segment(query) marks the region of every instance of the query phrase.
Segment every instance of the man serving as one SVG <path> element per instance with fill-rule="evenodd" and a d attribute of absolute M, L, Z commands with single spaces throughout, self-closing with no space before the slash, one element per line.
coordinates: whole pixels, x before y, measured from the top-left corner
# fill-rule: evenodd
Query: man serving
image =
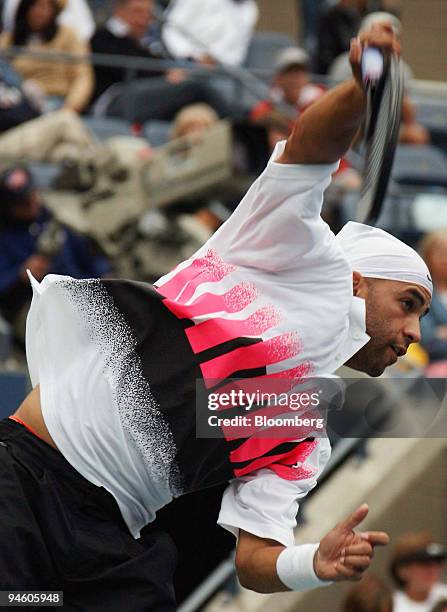
<path fill-rule="evenodd" d="M 261 592 L 311 588 L 334 581 L 359 579 L 370 563 L 374 547 L 389 542 L 385 532 L 354 532 L 369 510 L 362 505 L 318 543 L 295 546 L 293 533 L 299 502 L 315 484 L 331 453 L 327 439 L 286 440 L 250 437 L 233 440 L 198 439 L 195 432 L 196 384 L 210 392 L 231 377 L 299 384 L 306 377 L 328 376 L 344 363 L 376 377 L 420 338 L 419 319 L 428 309 L 432 288 L 426 265 L 413 250 L 383 231 L 351 222 L 335 237 L 320 216 L 324 190 L 364 118 L 365 102 L 358 66 L 364 45 L 376 46 L 386 53 L 399 53 L 399 46 L 390 30 L 380 26 L 352 42 L 350 57 L 354 78 L 328 93 L 301 115 L 288 141 L 278 144 L 266 169 L 229 219 L 195 255 L 158 281 L 155 287 L 128 281 L 79 280 L 51 275 L 39 283 L 32 279 L 34 296 L 27 324 L 27 356 L 34 389 L 13 417 L 0 423 L 1 485 L 4 493 L 0 501 L 0 573 L 3 589 L 57 588 L 64 591 L 65 605 L 90 610 L 175 610 L 172 583 L 174 553 L 166 535 L 147 528 L 157 510 L 179 495 L 229 480 L 218 522 L 237 536 L 236 567 L 243 586 Z"/>

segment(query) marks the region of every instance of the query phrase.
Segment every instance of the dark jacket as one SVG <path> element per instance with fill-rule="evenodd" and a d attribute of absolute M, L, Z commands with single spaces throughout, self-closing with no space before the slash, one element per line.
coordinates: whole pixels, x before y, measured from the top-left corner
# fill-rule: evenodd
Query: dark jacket
<path fill-rule="evenodd" d="M 129 36 L 116 36 L 106 26 L 97 28 L 90 42 L 92 53 L 116 55 L 130 57 L 138 57 L 150 59 L 159 59 L 142 46 L 133 38 Z M 126 78 L 126 72 L 125 68 L 101 66 L 95 65 L 95 78 L 96 84 L 92 101 L 94 101 L 112 85 L 116 83 L 124 82 Z M 145 77 L 162 76 L 165 72 L 158 70 L 141 70 L 137 72 L 137 77 Z"/>
<path fill-rule="evenodd" d="M 0 231 L 0 308 L 4 316 L 9 320 L 13 320 L 15 315 L 22 306 L 31 299 L 31 288 L 29 282 L 21 278 L 21 269 L 27 259 L 38 252 L 38 245 L 39 237 L 45 229 L 52 216 L 44 209 L 37 221 L 31 224 L 19 223 L 4 223 Z M 49 273 L 67 275 L 76 278 L 91 278 L 103 276 L 111 268 L 105 258 L 94 253 L 91 243 L 86 238 L 65 229 L 63 243 L 58 253 L 53 257 Z"/>
<path fill-rule="evenodd" d="M 359 13 L 354 9 L 335 6 L 322 13 L 319 21 L 318 34 L 318 45 L 316 61 L 318 74 L 326 74 L 333 60 L 341 54 L 349 50 L 351 38 L 357 35 L 361 17 Z"/>

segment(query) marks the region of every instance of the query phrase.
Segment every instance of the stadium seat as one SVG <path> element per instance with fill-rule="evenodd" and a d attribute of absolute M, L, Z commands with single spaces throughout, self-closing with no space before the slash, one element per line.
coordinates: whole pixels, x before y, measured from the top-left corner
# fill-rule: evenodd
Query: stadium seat
<path fill-rule="evenodd" d="M 0 372 L 0 395 L 1 399 L 0 406 L 0 418 L 4 418 L 8 416 L 16 410 L 25 397 L 28 389 L 28 378 L 24 373 L 14 372 Z"/>
<path fill-rule="evenodd" d="M 447 103 L 443 102 L 416 102 L 418 111 L 417 114 L 417 120 L 429 130 L 433 144 L 443 148 L 445 150 L 447 150 Z"/>
<path fill-rule="evenodd" d="M 433 186 L 447 187 L 447 156 L 438 148 L 430 145 L 424 146 L 401 145 L 397 148 L 392 173 L 393 180 L 402 185 Z"/>
<path fill-rule="evenodd" d="M 9 355 L 11 347 L 12 336 L 10 326 L 6 320 L 0 315 L 0 362 L 5 360 Z"/>
<path fill-rule="evenodd" d="M 170 140 L 171 124 L 170 122 L 156 120 L 152 120 L 145 123 L 143 127 L 143 137 L 147 139 L 149 143 L 152 147 L 157 147 L 162 146 Z"/>
<path fill-rule="evenodd" d="M 29 166 L 36 183 L 36 184 L 39 189 L 50 189 L 56 177 L 60 172 L 60 166 L 53 164 L 37 163 L 33 163 Z"/>
<path fill-rule="evenodd" d="M 128 136 L 131 134 L 130 125 L 126 120 L 117 118 L 107 117 L 84 116 L 83 120 L 86 125 L 100 141 L 115 136 Z"/>
<path fill-rule="evenodd" d="M 257 32 L 253 37 L 248 50 L 244 64 L 245 68 L 251 70 L 256 69 L 270 71 L 274 68 L 276 56 L 279 51 L 290 46 L 296 46 L 295 40 L 284 34 L 272 32 Z"/>

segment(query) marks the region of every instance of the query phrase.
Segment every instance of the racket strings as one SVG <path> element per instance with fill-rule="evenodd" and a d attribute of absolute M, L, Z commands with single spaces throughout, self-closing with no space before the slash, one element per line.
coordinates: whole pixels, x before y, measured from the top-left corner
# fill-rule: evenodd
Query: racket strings
<path fill-rule="evenodd" d="M 378 218 L 386 193 L 399 132 L 401 116 L 403 93 L 403 71 L 400 61 L 393 55 L 376 91 L 371 90 L 367 92 L 367 119 L 365 127 L 365 158 L 363 172 L 363 181 L 358 209 L 358 219 L 364 222 L 374 223 Z"/>

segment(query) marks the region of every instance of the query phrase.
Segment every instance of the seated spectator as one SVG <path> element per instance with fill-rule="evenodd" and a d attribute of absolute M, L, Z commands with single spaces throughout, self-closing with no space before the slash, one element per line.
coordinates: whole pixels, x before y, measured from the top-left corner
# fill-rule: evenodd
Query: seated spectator
<path fill-rule="evenodd" d="M 175 116 L 172 129 L 172 139 L 180 138 L 193 133 L 197 133 L 202 134 L 205 130 L 218 121 L 219 118 L 213 109 L 207 105 L 198 103 L 193 105 L 188 106 L 183 109 Z"/>
<path fill-rule="evenodd" d="M 145 257 L 140 259 L 145 262 L 141 279 L 153 278 L 154 280 L 174 267 L 184 258 L 188 258 L 209 239 L 214 232 L 231 213 L 222 202 L 214 200 L 211 195 L 205 196 L 199 194 L 173 203 L 161 209 L 152 209 L 142 216 L 139 222 L 139 233 L 144 239 L 144 249 Z M 195 104 L 184 108 L 174 118 L 171 140 L 188 137 L 189 143 L 193 135 L 193 140 L 207 138 L 207 130 L 218 121 L 218 116 L 211 108 L 204 104 Z"/>
<path fill-rule="evenodd" d="M 31 174 L 26 167 L 14 166 L 5 170 L 0 177 L 0 309 L 3 316 L 14 325 L 15 332 L 18 338 L 23 338 L 24 322 L 31 298 L 31 290 L 27 273 L 28 269 L 38 281 L 49 273 L 63 274 L 78 278 L 100 277 L 110 270 L 108 263 L 102 256 L 95 254 L 91 243 L 85 238 L 75 234 L 57 223 L 46 209 L 36 188 Z"/>
<path fill-rule="evenodd" d="M 399 137 L 399 142 L 406 144 L 421 145 L 429 143 L 430 137 L 428 130 L 417 122 L 417 113 L 408 95 L 404 95 L 401 127 Z M 378 24 L 389 24 L 393 29 L 395 34 L 400 38 L 402 35 L 402 25 L 399 19 L 394 15 L 388 12 L 378 11 L 368 15 L 361 23 L 359 33 L 366 31 Z M 343 81 L 350 78 L 351 72 L 349 60 L 349 52 L 343 53 L 334 60 L 329 69 L 329 76 L 335 81 Z M 411 69 L 407 63 L 401 60 L 404 73 L 404 80 L 405 86 L 414 77 Z"/>
<path fill-rule="evenodd" d="M 318 27 L 318 40 L 316 58 L 316 68 L 318 73 L 322 74 L 326 74 L 333 60 L 341 54 L 349 50 L 351 40 L 356 34 L 359 28 L 360 21 L 366 11 L 367 5 L 367 0 L 339 0 L 320 15 Z"/>
<path fill-rule="evenodd" d="M 447 361 L 447 228 L 442 228 L 428 234 L 421 240 L 420 251 L 429 268 L 433 281 L 434 289 L 430 311 L 421 321 L 421 328 L 422 338 L 421 343 L 428 353 L 431 362 Z"/>
<path fill-rule="evenodd" d="M 88 41 L 93 33 L 95 26 L 93 16 L 89 6 L 86 0 L 67 0 L 66 5 L 57 17 L 57 24 L 68 26 L 75 29 L 79 37 L 83 40 Z M 20 0 L 3 0 L 2 17 L 3 31 L 13 31 L 16 12 Z"/>
<path fill-rule="evenodd" d="M 200 198 L 195 198 L 194 202 L 182 202 L 171 207 L 171 212 L 193 213 L 194 219 L 194 224 L 200 229 L 196 234 L 202 238 L 204 243 L 230 215 L 232 212 L 225 208 L 223 204 L 215 201 L 209 206 L 209 202 Z M 199 138 L 206 138 L 206 130 L 218 121 L 218 117 L 211 107 L 204 104 L 195 104 L 184 108 L 177 114 L 173 122 L 172 137 L 173 140 L 187 136 L 195 135 Z M 221 218 L 223 213 L 225 218 Z M 183 222 L 188 222 L 185 218 Z"/>
<path fill-rule="evenodd" d="M 0 38 L 0 48 L 6 48 L 13 46 L 23 47 L 24 50 L 81 55 L 87 55 L 89 51 L 87 46 L 70 27 L 57 24 L 56 20 L 64 5 L 64 0 L 21 0 L 18 6 L 13 29 L 9 32 L 4 32 Z M 84 109 L 90 98 L 93 85 L 93 70 L 87 61 L 74 62 L 54 61 L 25 54 L 14 58 L 11 63 L 23 79 L 37 84 L 46 96 L 47 111 L 61 106 L 79 112 Z"/>
<path fill-rule="evenodd" d="M 228 114 L 227 106 L 219 94 L 205 83 L 186 78 L 186 72 L 177 69 L 166 71 L 147 69 L 138 71 L 134 80 L 130 84 L 126 84 L 126 68 L 107 66 L 95 66 L 96 86 L 92 101 L 97 101 L 96 109 L 99 115 L 102 109 L 106 109 L 108 115 L 123 116 L 134 123 L 143 123 L 149 119 L 171 120 L 182 107 L 198 102 L 205 102 L 212 106 L 221 117 Z M 158 59 L 145 46 L 143 40 L 146 33 L 153 20 L 152 12 L 153 0 L 117 0 L 112 16 L 106 22 L 104 26 L 97 29 L 91 40 L 92 51 L 96 53 L 152 59 Z"/>
<path fill-rule="evenodd" d="M 351 588 L 345 598 L 341 608 L 341 612 L 393 612 L 393 604 L 391 591 L 383 581 L 373 574 L 366 574 L 359 583 Z"/>
<path fill-rule="evenodd" d="M 433 542 L 429 534 L 421 533 L 409 533 L 399 538 L 396 542 L 392 555 L 390 567 L 391 574 L 397 586 L 393 599 L 394 607 L 392 612 L 430 612 L 431 608 L 441 599 L 447 597 L 447 585 L 440 583 L 444 563 L 447 557 L 447 550 L 442 546 Z"/>
<path fill-rule="evenodd" d="M 200 0 L 174 0 L 170 5 L 162 33 L 163 40 L 169 52 L 176 58 L 188 58 L 204 64 L 214 64 L 218 62 L 231 65 L 241 65 L 245 59 L 257 20 L 259 12 L 255 0 L 208 0 L 204 2 Z"/>
<path fill-rule="evenodd" d="M 272 84 L 270 100 L 260 101 L 252 110 L 250 116 L 252 122 L 259 125 L 264 125 L 267 129 L 271 151 L 280 140 L 287 138 L 298 115 L 323 94 L 325 90 L 322 86 L 310 83 L 310 75 L 308 67 L 309 57 L 306 51 L 298 47 L 289 47 L 279 52 L 275 62 L 275 72 Z M 289 106 L 287 115 L 282 109 L 281 105 Z"/>

